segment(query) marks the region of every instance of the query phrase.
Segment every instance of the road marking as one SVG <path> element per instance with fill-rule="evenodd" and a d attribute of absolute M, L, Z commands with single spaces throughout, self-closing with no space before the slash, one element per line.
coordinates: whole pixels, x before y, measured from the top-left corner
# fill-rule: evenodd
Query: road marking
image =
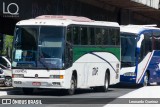
<path fill-rule="evenodd" d="M 13 89 L 13 87 L 0 87 L 0 90 L 5 89 Z"/>
<path fill-rule="evenodd" d="M 160 98 L 160 93 L 159 95 L 160 87 L 160 86 L 145 86 L 147 87 L 143 87 L 139 89 L 135 90 L 134 91 L 124 95 L 118 98 Z"/>
<path fill-rule="evenodd" d="M 160 94 L 158 93 L 160 89 L 160 86 L 146 86 L 148 87 L 143 87 L 139 89 L 133 91 L 129 93 L 119 97 L 117 98 L 160 98 Z M 160 105 L 160 104 L 108 104 L 102 107 L 118 107 L 116 106 L 121 107 L 129 107 L 127 106 L 132 107 L 136 107 L 134 106 L 139 107 L 149 107 L 153 106 L 154 107 L 159 107 Z"/>

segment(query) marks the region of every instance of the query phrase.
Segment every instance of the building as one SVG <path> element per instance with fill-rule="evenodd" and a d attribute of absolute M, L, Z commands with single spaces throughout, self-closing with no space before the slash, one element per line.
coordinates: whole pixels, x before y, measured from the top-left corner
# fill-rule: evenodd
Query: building
<path fill-rule="evenodd" d="M 51 14 L 56 15 L 72 15 L 83 16 L 88 17 L 94 20 L 98 20 L 115 21 L 119 23 L 120 24 L 156 24 L 160 27 L 160 15 L 159 4 L 159 0 L 1 0 L 0 3 L 0 33 L 5 34 L 13 35 L 14 29 L 15 24 L 20 20 L 31 18 L 41 15 Z"/>

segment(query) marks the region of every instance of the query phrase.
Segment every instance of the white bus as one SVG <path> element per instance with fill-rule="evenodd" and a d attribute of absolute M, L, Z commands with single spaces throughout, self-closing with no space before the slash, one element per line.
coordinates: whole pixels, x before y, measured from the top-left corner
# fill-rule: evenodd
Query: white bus
<path fill-rule="evenodd" d="M 148 85 L 152 83 L 160 83 L 160 28 L 154 27 L 157 25 L 127 25 L 125 26 L 121 26 L 121 51 L 122 49 L 121 56 L 121 68 L 122 66 L 120 73 L 120 81 L 121 83 L 134 84 L 140 84 L 144 86 Z"/>
<path fill-rule="evenodd" d="M 120 78 L 119 72 L 120 68 L 120 28 L 118 24 L 119 23 L 111 22 L 95 21 L 84 17 L 70 16 L 62 16 L 47 15 L 43 16 L 40 16 L 34 19 L 24 20 L 17 23 L 15 29 L 13 51 L 12 66 L 13 72 L 12 76 L 13 80 L 13 87 L 18 87 L 23 88 L 23 92 L 26 94 L 31 94 L 35 88 L 39 88 L 62 89 L 69 94 L 74 94 L 76 88 L 93 88 L 96 90 L 104 92 L 108 90 L 108 86 L 119 82 Z"/>

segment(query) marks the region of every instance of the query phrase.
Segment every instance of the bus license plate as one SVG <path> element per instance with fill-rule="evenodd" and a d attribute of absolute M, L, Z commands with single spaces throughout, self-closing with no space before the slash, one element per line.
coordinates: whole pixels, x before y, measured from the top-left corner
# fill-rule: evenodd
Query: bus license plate
<path fill-rule="evenodd" d="M 41 86 L 41 83 L 39 82 L 32 82 L 32 85 L 35 86 Z"/>

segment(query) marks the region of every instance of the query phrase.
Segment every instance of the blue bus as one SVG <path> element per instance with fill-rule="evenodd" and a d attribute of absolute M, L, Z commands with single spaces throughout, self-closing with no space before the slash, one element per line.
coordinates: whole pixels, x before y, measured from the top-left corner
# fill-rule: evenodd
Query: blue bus
<path fill-rule="evenodd" d="M 121 64 L 120 79 L 120 83 L 123 83 L 140 84 L 144 86 L 150 85 L 152 83 L 160 83 L 160 29 L 155 26 L 157 25 L 128 25 L 124 26 L 121 26 Z"/>

